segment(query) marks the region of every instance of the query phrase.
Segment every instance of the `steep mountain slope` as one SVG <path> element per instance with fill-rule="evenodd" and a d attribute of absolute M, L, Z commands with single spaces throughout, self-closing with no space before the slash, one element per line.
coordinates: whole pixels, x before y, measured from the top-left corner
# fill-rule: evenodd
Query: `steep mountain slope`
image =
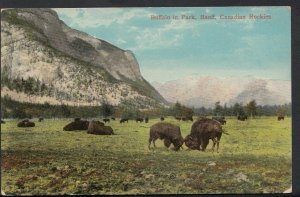
<path fill-rule="evenodd" d="M 165 102 L 164 98 L 143 78 L 140 72 L 139 65 L 132 52 L 123 50 L 105 41 L 92 37 L 87 34 L 70 28 L 61 21 L 59 19 L 55 11 L 48 9 L 10 9 L 1 11 L 1 81 L 2 95 L 8 95 L 12 97 L 16 100 L 22 101 L 59 103 L 86 105 L 98 105 L 102 100 L 106 100 L 115 105 L 125 101 L 139 103 L 144 107 Z"/>
<path fill-rule="evenodd" d="M 184 78 L 172 81 L 169 81 L 162 84 L 157 82 L 151 84 L 165 97 L 167 101 L 174 102 L 178 101 L 189 106 L 200 107 L 214 107 L 215 102 L 219 101 L 223 104 L 227 103 L 228 105 L 232 105 L 237 102 L 246 104 L 254 98 L 258 104 L 265 105 L 283 104 L 291 102 L 291 82 L 278 80 L 263 79 L 252 77 L 243 77 L 235 78 L 231 77 L 227 78 L 205 77 L 189 76 Z"/>

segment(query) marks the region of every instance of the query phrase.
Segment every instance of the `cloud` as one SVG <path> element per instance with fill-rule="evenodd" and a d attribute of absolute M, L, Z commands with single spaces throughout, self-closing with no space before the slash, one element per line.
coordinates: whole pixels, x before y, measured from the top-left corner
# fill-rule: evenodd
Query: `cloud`
<path fill-rule="evenodd" d="M 76 9 L 60 8 L 56 8 L 58 9 L 54 9 L 61 15 L 70 19 L 71 21 L 71 26 L 77 26 L 83 28 L 94 27 L 92 28 L 104 26 L 107 27 L 113 24 L 113 23 L 120 24 L 124 24 L 129 21 L 133 19 L 135 19 L 148 18 L 152 13 L 146 9 L 122 8 L 124 9 L 118 8 L 86 8 Z"/>
<path fill-rule="evenodd" d="M 173 20 L 171 20 L 161 27 L 155 27 L 147 28 L 140 30 L 136 30 L 137 35 L 138 34 L 135 38 L 135 42 L 137 45 L 130 50 L 143 50 L 161 48 L 167 48 L 172 47 L 179 46 L 183 37 L 183 32 L 191 29 L 195 27 L 195 23 L 191 21 L 177 20 L 179 21 Z M 151 21 L 154 22 L 156 21 Z"/>

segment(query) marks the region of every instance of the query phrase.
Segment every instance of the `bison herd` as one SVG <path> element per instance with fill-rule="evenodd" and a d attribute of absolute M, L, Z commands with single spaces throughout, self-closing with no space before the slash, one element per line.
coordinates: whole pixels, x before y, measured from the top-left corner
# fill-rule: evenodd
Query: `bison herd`
<path fill-rule="evenodd" d="M 190 150 L 200 150 L 205 151 L 210 140 L 212 140 L 213 144 L 212 148 L 213 152 L 215 147 L 217 144 L 217 151 L 218 153 L 220 140 L 223 133 L 227 134 L 221 126 L 226 124 L 225 116 L 214 116 L 210 119 L 208 118 L 202 117 L 197 120 L 192 124 L 190 133 L 184 138 L 182 137 L 180 127 L 163 121 L 166 119 L 162 116 L 160 118 L 161 122 L 156 123 L 150 127 L 150 132 L 149 143 L 148 148 L 150 149 L 152 142 L 155 149 L 155 141 L 158 139 L 163 140 L 164 146 L 168 148 L 173 145 L 173 150 L 178 151 L 184 143 Z M 110 118 L 103 118 L 103 122 L 92 120 L 93 121 L 82 120 L 79 118 L 75 118 L 74 121 L 66 125 L 62 130 L 67 131 L 86 130 L 88 134 L 103 135 L 114 135 L 113 129 L 109 126 L 105 126 L 105 123 L 110 122 Z M 25 119 L 17 124 L 18 127 L 35 127 L 35 123 Z M 177 117 L 176 115 L 175 119 L 179 121 L 193 121 L 193 117 Z M 149 117 L 143 118 L 135 118 L 136 123 L 149 122 Z M 244 121 L 248 118 L 246 115 L 238 115 L 236 120 Z M 127 118 L 121 118 L 119 123 L 128 123 L 129 119 Z M 284 116 L 278 116 L 277 121 L 284 120 Z M 41 122 L 45 119 L 41 117 L 37 120 Z M 5 124 L 5 120 L 1 120 L 1 124 Z M 116 120 L 115 118 L 111 118 L 111 120 Z"/>
<path fill-rule="evenodd" d="M 219 144 L 222 134 L 226 132 L 222 129 L 221 123 L 215 120 L 206 118 L 202 118 L 193 123 L 191 129 L 191 133 L 184 138 L 183 138 L 181 134 L 180 127 L 169 123 L 156 123 L 150 127 L 150 132 L 149 143 L 148 148 L 150 148 L 152 141 L 155 148 L 155 141 L 158 139 L 164 140 L 164 144 L 168 149 L 171 144 L 175 147 L 173 148 L 176 152 L 181 148 L 184 143 L 189 149 L 194 150 L 200 150 L 205 151 L 210 139 L 213 141 L 213 151 L 216 144 L 217 144 L 217 152 L 219 148 Z"/>

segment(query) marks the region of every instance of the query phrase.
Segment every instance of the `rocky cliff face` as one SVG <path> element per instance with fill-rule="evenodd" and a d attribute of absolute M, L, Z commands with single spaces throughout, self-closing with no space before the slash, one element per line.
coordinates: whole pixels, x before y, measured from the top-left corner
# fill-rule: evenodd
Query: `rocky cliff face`
<path fill-rule="evenodd" d="M 2 90 L 4 94 L 13 95 L 19 95 L 19 98 L 12 98 L 17 100 L 28 99 L 33 96 L 41 98 L 47 96 L 51 99 L 50 103 L 63 102 L 72 104 L 93 105 L 99 104 L 99 100 L 107 100 L 113 104 L 118 104 L 125 100 L 133 100 L 150 105 L 154 103 L 165 102 L 162 96 L 150 85 L 144 80 L 140 72 L 138 64 L 132 52 L 123 50 L 104 41 L 93 37 L 87 34 L 70 28 L 58 19 L 56 12 L 50 9 L 10 9 L 1 11 L 1 71 Z M 27 98 L 14 93 L 22 92 L 29 97 Z M 18 82 L 20 87 L 15 87 Z"/>

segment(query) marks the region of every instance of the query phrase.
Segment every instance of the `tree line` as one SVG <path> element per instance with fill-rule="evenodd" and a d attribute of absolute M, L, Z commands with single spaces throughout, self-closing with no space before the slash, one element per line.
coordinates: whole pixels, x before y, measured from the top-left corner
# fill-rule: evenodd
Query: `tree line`
<path fill-rule="evenodd" d="M 220 102 L 216 102 L 214 108 L 207 108 L 203 107 L 197 108 L 191 108 L 177 102 L 169 107 L 163 106 L 142 110 L 133 105 L 129 105 L 128 103 L 122 103 L 116 107 L 103 100 L 101 106 L 72 106 L 61 104 L 63 105 L 51 105 L 46 102 L 43 104 L 23 103 L 13 100 L 8 96 L 1 97 L 1 118 L 30 118 L 34 117 L 57 118 L 69 118 L 80 117 L 84 118 L 101 117 L 107 117 L 128 118 L 132 119 L 140 117 L 147 117 L 152 118 L 164 116 L 182 117 L 203 116 L 231 116 L 246 115 L 254 117 L 259 116 L 271 116 L 284 115 L 291 116 L 291 103 L 283 105 L 257 105 L 255 99 L 244 105 L 236 102 L 233 106 L 221 105 Z"/>

